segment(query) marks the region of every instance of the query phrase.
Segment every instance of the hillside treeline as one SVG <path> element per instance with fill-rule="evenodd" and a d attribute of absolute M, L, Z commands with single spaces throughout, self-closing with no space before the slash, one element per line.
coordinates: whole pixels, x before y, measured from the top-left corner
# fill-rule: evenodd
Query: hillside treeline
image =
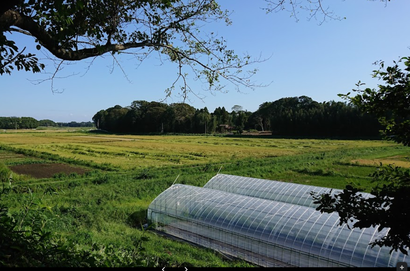
<path fill-rule="evenodd" d="M 45 127 L 93 127 L 93 122 L 77 122 L 73 121 L 68 123 L 56 122 L 47 119 L 43 120 L 37 120 L 31 117 L 0 117 L 0 129 L 34 129 L 40 127 L 40 126 Z"/>
<path fill-rule="evenodd" d="M 362 114 L 359 109 L 352 105 L 346 103 L 333 101 L 319 103 L 306 96 L 283 98 L 273 102 L 266 102 L 260 105 L 257 111 L 253 112 L 243 111 L 241 106 L 234 106 L 230 113 L 223 107 L 219 107 L 210 113 L 207 108 L 197 109 L 185 103 L 174 103 L 169 105 L 164 103 L 143 101 L 133 101 L 130 106 L 124 107 L 119 105 L 97 112 L 92 118 L 96 127 L 110 132 L 133 133 L 210 133 L 234 131 L 238 133 L 249 130 L 270 131 L 274 134 L 289 136 L 334 136 L 375 137 L 379 136 L 380 125 L 375 117 L 367 114 Z"/>

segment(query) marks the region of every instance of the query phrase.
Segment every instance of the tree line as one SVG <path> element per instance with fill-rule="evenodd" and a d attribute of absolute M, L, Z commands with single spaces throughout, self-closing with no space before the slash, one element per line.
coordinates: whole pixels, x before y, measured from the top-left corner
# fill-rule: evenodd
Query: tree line
<path fill-rule="evenodd" d="M 0 117 L 0 129 L 35 129 L 39 127 L 93 127 L 94 125 L 92 121 L 86 122 L 77 122 L 73 121 L 68 123 L 59 122 L 55 122 L 51 120 L 47 119 L 41 120 L 37 120 L 31 117 Z"/>
<path fill-rule="evenodd" d="M 174 103 L 169 105 L 161 102 L 151 102 L 139 100 L 140 101 L 133 101 L 129 107 L 123 107 L 119 105 L 97 112 L 92 118 L 96 127 L 105 130 L 112 132 L 135 133 L 211 133 L 229 131 L 234 128 L 240 130 L 246 129 L 247 120 L 251 114 L 250 112 L 239 110 L 230 113 L 223 107 L 219 107 L 211 114 L 207 108 L 197 109 L 185 103 Z"/>
<path fill-rule="evenodd" d="M 332 101 L 319 103 L 306 96 L 283 98 L 273 102 L 265 102 L 254 112 L 245 111 L 240 105 L 235 105 L 230 112 L 223 107 L 218 107 L 212 113 L 205 107 L 201 109 L 197 109 L 185 103 L 178 103 L 168 104 L 154 101 L 150 102 L 141 100 L 133 101 L 130 106 L 124 107 L 117 105 L 98 112 L 92 118 L 96 128 L 111 132 L 128 133 L 215 133 L 234 132 L 240 134 L 246 131 L 270 131 L 274 134 L 288 136 L 311 136 L 378 137 L 381 126 L 376 117 L 362 112 L 353 104 Z"/>
<path fill-rule="evenodd" d="M 362 113 L 358 107 L 352 104 L 332 101 L 319 103 L 306 96 L 283 98 L 273 102 L 266 102 L 260 105 L 258 110 L 252 116 L 254 120 L 262 130 L 270 130 L 274 134 L 290 136 L 328 136 L 335 137 L 339 136 L 350 137 L 375 137 L 379 136 L 382 127 L 375 116 L 367 113 Z"/>

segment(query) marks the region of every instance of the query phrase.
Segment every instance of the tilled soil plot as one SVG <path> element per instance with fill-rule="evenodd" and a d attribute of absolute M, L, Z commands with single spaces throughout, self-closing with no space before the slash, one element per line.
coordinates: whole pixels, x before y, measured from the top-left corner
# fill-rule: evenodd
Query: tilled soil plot
<path fill-rule="evenodd" d="M 18 174 L 22 174 L 29 175 L 35 178 L 50 178 L 59 173 L 63 173 L 68 174 L 72 173 L 83 174 L 89 170 L 78 167 L 74 167 L 69 165 L 56 163 L 52 163 L 50 164 L 29 164 L 12 166 L 8 167 L 14 172 Z"/>

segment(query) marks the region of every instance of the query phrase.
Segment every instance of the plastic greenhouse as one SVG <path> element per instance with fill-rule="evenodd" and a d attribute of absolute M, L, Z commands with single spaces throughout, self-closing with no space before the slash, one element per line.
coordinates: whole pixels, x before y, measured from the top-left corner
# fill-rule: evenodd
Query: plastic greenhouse
<path fill-rule="evenodd" d="M 342 191 L 342 190 L 313 186 L 304 185 L 260 179 L 222 174 L 218 174 L 212 178 L 204 187 L 228 192 L 243 195 L 265 199 L 289 203 L 310 207 L 316 207 L 310 194 L 311 191 L 319 193 L 324 193 L 332 191 L 331 195 Z M 364 197 L 370 196 L 370 194 L 362 193 Z"/>
<path fill-rule="evenodd" d="M 203 188 L 180 184 L 173 185 L 158 196 L 149 206 L 147 216 L 156 229 L 180 238 L 248 261 L 264 267 L 282 266 L 315 267 L 396 267 L 396 262 L 409 262 L 409 257 L 399 252 L 389 253 L 390 249 L 385 247 L 370 247 L 368 243 L 387 234 L 388 228 L 379 232 L 377 228 L 353 229 L 338 225 L 339 219 L 337 214 L 321 213 L 315 210 L 309 191 L 328 192 L 326 188 L 221 174 L 217 174 Z M 363 193 L 366 197 L 372 195 Z"/>

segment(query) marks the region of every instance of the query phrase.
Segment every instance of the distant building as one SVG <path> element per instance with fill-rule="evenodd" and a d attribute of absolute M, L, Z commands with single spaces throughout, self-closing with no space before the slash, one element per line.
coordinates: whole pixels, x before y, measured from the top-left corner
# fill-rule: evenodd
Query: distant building
<path fill-rule="evenodd" d="M 219 132 L 223 133 L 227 132 L 231 132 L 235 127 L 231 126 L 227 124 L 222 124 L 218 127 Z"/>

